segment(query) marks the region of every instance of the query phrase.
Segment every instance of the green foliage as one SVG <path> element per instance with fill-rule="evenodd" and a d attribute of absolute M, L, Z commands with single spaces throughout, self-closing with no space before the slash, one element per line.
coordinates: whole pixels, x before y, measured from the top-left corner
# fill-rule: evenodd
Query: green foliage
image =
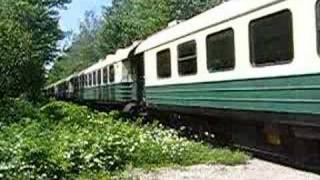
<path fill-rule="evenodd" d="M 130 44 L 134 41 L 143 39 L 147 36 L 165 27 L 170 18 L 169 15 L 169 1 L 165 0 L 132 0 L 134 1 L 126 0 L 114 0 L 112 6 L 108 8 L 105 8 L 104 19 L 104 23 L 98 35 L 99 39 L 98 40 L 100 54 L 103 56 L 113 52 L 120 47 L 124 47 Z"/>
<path fill-rule="evenodd" d="M 4 99 L 0 100 L 0 129 L 4 126 L 14 123 L 19 122 L 26 119 L 39 119 L 40 117 L 39 110 L 33 107 L 33 105 L 29 102 L 17 99 Z"/>
<path fill-rule="evenodd" d="M 170 2 L 170 17 L 173 19 L 185 20 L 190 18 L 207 10 L 223 2 L 223 0 L 169 0 Z"/>
<path fill-rule="evenodd" d="M 44 82 L 44 64 L 53 60 L 56 55 L 56 42 L 63 38 L 61 31 L 58 27 L 58 17 L 57 8 L 63 7 L 64 4 L 69 2 L 71 0 L 45 0 L 41 1 L 29 0 L 0 0 L 0 71 L 1 75 L 0 80 L 0 98 L 8 96 L 13 97 L 17 97 L 24 94 L 34 97 L 38 96 L 40 90 Z"/>
<path fill-rule="evenodd" d="M 136 40 L 141 40 L 161 29 L 166 28 L 169 21 L 176 19 L 183 20 L 187 19 L 219 4 L 222 0 L 132 0 L 134 1 L 126 0 L 112 0 L 112 7 L 105 8 L 103 25 L 98 35 L 98 44 L 100 54 L 102 57 L 113 52 L 118 48 L 127 46 Z"/>
<path fill-rule="evenodd" d="M 41 112 L 44 116 L 46 118 L 50 120 L 66 122 L 78 123 L 78 125 L 84 123 L 87 118 L 90 117 L 91 113 L 89 111 L 87 107 L 81 107 L 70 104 L 63 102 L 58 101 L 54 101 L 50 103 L 49 103 L 41 108 Z"/>
<path fill-rule="evenodd" d="M 88 177 L 95 177 L 99 179 L 110 177 L 115 172 L 123 171 L 129 167 L 134 168 L 153 168 L 174 165 L 191 165 L 201 163 L 210 163 L 235 164 L 244 163 L 248 158 L 244 153 L 231 151 L 226 149 L 212 149 L 208 146 L 179 137 L 176 131 L 166 129 L 158 124 L 141 125 L 141 123 L 133 123 L 114 118 L 119 116 L 119 112 L 113 112 L 108 114 L 104 113 L 91 112 L 88 108 L 61 102 L 53 102 L 41 108 L 40 113 L 41 120 L 23 120 L 5 127 L 0 132 L 0 178 L 9 179 L 67 179 L 79 176 L 82 180 Z"/>

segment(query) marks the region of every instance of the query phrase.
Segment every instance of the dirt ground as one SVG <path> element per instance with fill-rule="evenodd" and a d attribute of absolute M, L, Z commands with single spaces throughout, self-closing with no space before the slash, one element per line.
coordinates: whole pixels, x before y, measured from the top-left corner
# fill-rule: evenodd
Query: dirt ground
<path fill-rule="evenodd" d="M 201 165 L 178 169 L 163 169 L 158 171 L 145 174 L 141 173 L 137 174 L 134 179 L 143 180 L 320 180 L 320 175 L 315 174 L 307 172 L 297 170 L 279 165 L 256 159 L 252 159 L 248 164 L 244 165 L 234 166 L 235 167 L 229 166 L 214 165 L 210 166 L 206 165 Z"/>

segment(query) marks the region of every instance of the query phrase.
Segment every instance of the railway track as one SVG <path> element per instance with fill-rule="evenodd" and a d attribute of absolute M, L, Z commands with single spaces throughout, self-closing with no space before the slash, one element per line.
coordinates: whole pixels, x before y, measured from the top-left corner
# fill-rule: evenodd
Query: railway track
<path fill-rule="evenodd" d="M 266 151 L 254 148 L 246 147 L 239 145 L 234 145 L 234 144 L 230 146 L 232 146 L 245 151 L 251 154 L 256 158 L 272 162 L 278 164 L 304 171 L 311 172 L 318 174 L 320 174 L 320 164 L 318 165 L 306 165 L 305 162 L 297 161 L 296 161 L 294 157 L 291 157 L 276 153 L 268 151 Z"/>

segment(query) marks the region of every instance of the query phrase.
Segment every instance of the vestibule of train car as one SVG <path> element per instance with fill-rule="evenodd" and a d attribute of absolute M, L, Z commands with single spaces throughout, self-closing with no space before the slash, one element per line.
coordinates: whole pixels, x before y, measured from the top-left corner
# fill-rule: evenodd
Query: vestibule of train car
<path fill-rule="evenodd" d="M 143 53 L 131 57 L 130 60 L 131 63 L 132 77 L 137 83 L 135 88 L 137 93 L 137 102 L 143 102 L 144 98 L 145 84 L 145 74 L 144 59 L 144 55 Z"/>

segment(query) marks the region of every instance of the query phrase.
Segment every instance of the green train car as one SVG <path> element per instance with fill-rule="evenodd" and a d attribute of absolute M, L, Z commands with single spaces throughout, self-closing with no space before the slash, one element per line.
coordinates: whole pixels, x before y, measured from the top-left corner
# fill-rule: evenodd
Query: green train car
<path fill-rule="evenodd" d="M 319 169 L 320 161 L 320 35 L 320 0 L 303 1 L 299 0 L 256 0 L 252 1 L 234 0 L 225 3 L 183 22 L 174 21 L 165 29 L 152 35 L 143 41 L 137 42 L 125 49 L 118 50 L 116 54 L 110 55 L 105 59 L 83 71 L 48 87 L 47 93 L 63 99 L 121 104 L 125 107 L 132 103 L 143 105 L 147 110 L 149 115 L 158 118 L 171 125 L 192 127 L 192 131 L 202 134 L 214 133 L 217 139 L 222 139 L 242 147 L 271 156 L 286 163 L 299 164 L 304 167 Z"/>
<path fill-rule="evenodd" d="M 47 94 L 62 99 L 80 102 L 91 102 L 107 104 L 112 104 L 125 107 L 128 103 L 135 103 L 143 100 L 143 88 L 144 84 L 143 75 L 141 71 L 143 64 L 141 56 L 137 56 L 131 57 L 130 55 L 140 42 L 136 42 L 130 47 L 118 50 L 114 55 L 107 56 L 105 60 L 101 60 L 97 63 L 78 73 L 47 87 Z"/>

